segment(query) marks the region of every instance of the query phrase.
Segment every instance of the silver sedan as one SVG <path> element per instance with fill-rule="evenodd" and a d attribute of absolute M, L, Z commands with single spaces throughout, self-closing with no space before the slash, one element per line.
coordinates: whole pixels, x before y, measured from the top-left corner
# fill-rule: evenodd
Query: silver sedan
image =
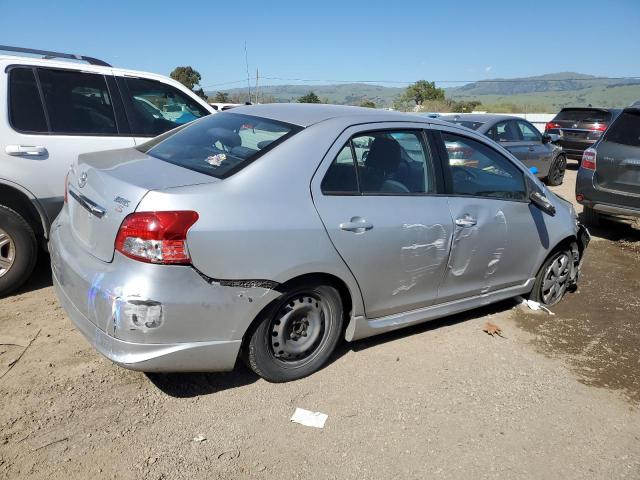
<path fill-rule="evenodd" d="M 59 299 L 73 322 L 99 352 L 123 367 L 145 371 L 231 371 L 239 354 L 257 374 L 271 381 L 286 381 L 312 374 L 327 361 L 340 339 L 352 341 L 523 294 L 551 306 L 576 284 L 588 236 L 570 204 L 549 191 L 518 159 L 484 136 L 446 122 L 404 114 L 352 107 L 283 104 L 241 107 L 196 121 L 135 148 L 81 155 L 66 180 L 66 203 L 52 229 L 50 245 L 54 283 Z"/>

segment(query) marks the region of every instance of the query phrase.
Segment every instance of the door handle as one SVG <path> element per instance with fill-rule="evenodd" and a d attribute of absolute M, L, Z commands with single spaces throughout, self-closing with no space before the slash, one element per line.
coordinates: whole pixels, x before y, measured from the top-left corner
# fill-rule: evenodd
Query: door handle
<path fill-rule="evenodd" d="M 528 148 L 531 152 L 535 151 L 535 147 L 531 146 Z"/>
<path fill-rule="evenodd" d="M 455 220 L 455 224 L 460 227 L 467 228 L 475 226 L 477 224 L 477 220 L 466 213 L 464 216 L 460 217 Z"/>
<path fill-rule="evenodd" d="M 349 222 L 340 223 L 339 227 L 341 230 L 348 231 L 356 233 L 363 233 L 373 228 L 373 224 L 360 217 L 355 217 L 351 218 Z"/>
<path fill-rule="evenodd" d="M 5 151 L 8 155 L 17 156 L 42 156 L 48 153 L 46 148 L 42 146 L 35 146 L 13 145 L 6 145 Z"/>

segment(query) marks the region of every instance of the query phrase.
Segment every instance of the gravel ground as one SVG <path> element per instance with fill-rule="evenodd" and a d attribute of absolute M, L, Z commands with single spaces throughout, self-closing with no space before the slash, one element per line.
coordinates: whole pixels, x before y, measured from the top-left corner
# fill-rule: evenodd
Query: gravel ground
<path fill-rule="evenodd" d="M 328 367 L 308 378 L 287 384 L 268 384 L 240 364 L 229 374 L 148 375 L 121 369 L 99 356 L 75 330 L 56 301 L 44 259 L 36 275 L 23 291 L 0 302 L 0 478 L 141 478 L 145 479 L 202 478 L 640 478 L 640 387 L 637 379 L 639 334 L 637 229 L 614 223 L 600 231 L 590 248 L 581 289 L 559 305 L 554 316 L 526 311 L 509 301 L 396 333 L 341 346 Z M 314 429 L 288 422 L 296 406 L 329 414 L 324 430 Z M 501 326 L 505 338 L 491 337 L 481 330 L 487 320 Z M 572 181 L 576 172 L 569 171 L 561 193 L 572 199 Z"/>

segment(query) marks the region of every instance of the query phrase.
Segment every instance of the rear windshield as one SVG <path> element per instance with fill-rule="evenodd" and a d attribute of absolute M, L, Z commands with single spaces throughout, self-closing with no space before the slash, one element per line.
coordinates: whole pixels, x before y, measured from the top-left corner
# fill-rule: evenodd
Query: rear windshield
<path fill-rule="evenodd" d="M 484 122 L 470 121 L 461 120 L 457 119 L 444 119 L 445 121 L 468 128 L 475 130 L 477 130 L 480 126 L 484 124 Z"/>
<path fill-rule="evenodd" d="M 562 109 L 556 116 L 554 120 L 580 121 L 593 122 L 608 122 L 611 118 L 611 112 L 594 109 L 595 110 L 584 109 Z"/>
<path fill-rule="evenodd" d="M 299 131 L 301 127 L 273 120 L 252 116 L 229 113 L 218 113 L 204 118 L 186 126 L 172 131 L 140 146 L 139 150 L 161 160 L 218 178 L 225 178 L 237 172 L 269 150 Z"/>
<path fill-rule="evenodd" d="M 608 130 L 605 135 L 604 142 L 611 142 L 636 147 L 640 147 L 640 111 L 636 112 L 623 112 Z"/>

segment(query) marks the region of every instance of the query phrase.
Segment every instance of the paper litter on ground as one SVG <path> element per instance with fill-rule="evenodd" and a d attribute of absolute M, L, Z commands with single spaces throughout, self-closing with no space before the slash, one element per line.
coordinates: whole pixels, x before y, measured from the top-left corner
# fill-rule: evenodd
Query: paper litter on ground
<path fill-rule="evenodd" d="M 296 409 L 293 415 L 290 419 L 292 422 L 301 424 L 301 425 L 318 428 L 323 428 L 328 417 L 328 415 L 320 412 L 314 412 L 299 408 Z"/>

